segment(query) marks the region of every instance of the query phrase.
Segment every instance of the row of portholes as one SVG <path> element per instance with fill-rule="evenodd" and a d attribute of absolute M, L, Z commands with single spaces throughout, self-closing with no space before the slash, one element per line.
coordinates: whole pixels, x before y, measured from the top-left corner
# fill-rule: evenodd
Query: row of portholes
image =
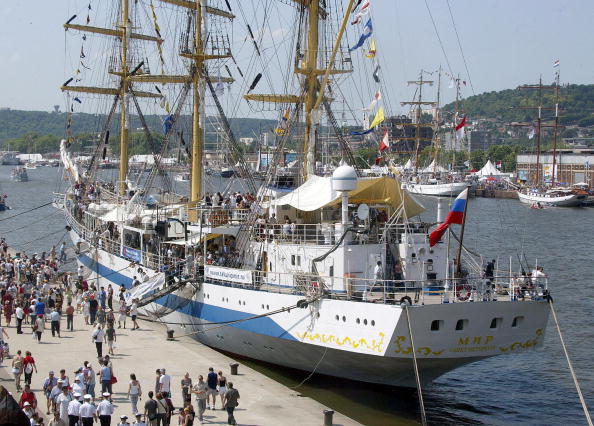
<path fill-rule="evenodd" d="M 464 330 L 468 327 L 469 323 L 469 319 L 460 319 L 456 321 L 455 330 L 460 331 Z M 439 331 L 444 328 L 444 320 L 434 320 L 431 322 L 430 331 Z M 496 317 L 491 320 L 489 328 L 492 329 L 497 329 L 501 327 L 503 323 L 503 318 Z M 524 316 L 517 316 L 512 319 L 511 326 L 513 328 L 517 328 L 522 324 L 524 320 Z"/>
<path fill-rule="evenodd" d="M 270 310 L 269 305 L 266 305 L 262 304 L 261 307 L 263 309 L 269 310 L 269 308 Z"/>
<path fill-rule="evenodd" d="M 364 323 L 362 324 L 364 325 L 368 325 L 368 320 L 366 319 L 361 320 L 360 318 L 356 318 L 355 322 L 358 324 Z M 342 318 L 338 315 L 335 315 L 335 319 L 336 321 L 340 321 L 341 318 L 343 322 L 346 322 L 346 316 L 343 315 Z M 371 326 L 375 326 L 375 322 L 376 321 L 372 320 L 369 322 Z"/>

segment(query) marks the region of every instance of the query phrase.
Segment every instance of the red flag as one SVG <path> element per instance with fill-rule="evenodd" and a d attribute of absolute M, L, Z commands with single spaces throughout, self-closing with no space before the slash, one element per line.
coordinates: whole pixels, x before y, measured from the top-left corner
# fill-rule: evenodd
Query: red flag
<path fill-rule="evenodd" d="M 381 160 L 381 157 L 376 157 L 375 161 L 375 165 L 379 165 Z"/>
<path fill-rule="evenodd" d="M 386 129 L 384 133 L 384 135 L 380 142 L 379 149 L 380 153 L 389 148 L 389 140 L 388 129 Z"/>

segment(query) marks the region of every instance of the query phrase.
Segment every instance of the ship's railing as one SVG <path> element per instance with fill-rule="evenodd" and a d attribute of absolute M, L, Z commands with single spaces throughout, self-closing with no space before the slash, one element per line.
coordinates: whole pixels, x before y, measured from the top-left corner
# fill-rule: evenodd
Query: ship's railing
<path fill-rule="evenodd" d="M 259 223 L 254 223 L 254 230 L 253 235 L 256 240 L 262 240 L 275 241 L 288 244 L 311 245 L 333 245 L 340 240 L 346 228 L 352 228 L 352 225 L 346 225 L 330 223 L 304 224 L 289 223 L 281 224 Z M 352 234 L 353 236 L 349 243 L 356 244 L 377 243 L 378 239 L 378 233 L 366 232 L 366 228 L 362 227 L 357 227 L 362 232 Z"/>
<path fill-rule="evenodd" d="M 213 227 L 227 225 L 236 225 L 241 224 L 247 220 L 250 213 L 250 209 L 231 208 L 227 208 L 215 206 L 199 206 L 201 207 L 191 208 L 188 210 L 188 214 L 191 218 L 193 214 L 198 220 L 204 220 L 205 224 Z"/>
<path fill-rule="evenodd" d="M 542 298 L 548 292 L 548 278 L 542 277 L 537 280 L 528 279 L 515 283 L 513 278 L 500 276 L 487 279 L 479 277 L 458 279 L 417 281 L 405 280 L 380 280 L 351 277 L 324 277 L 308 274 L 253 271 L 214 267 L 216 271 L 212 275 L 207 264 L 204 270 L 200 268 L 200 275 L 204 274 L 203 279 L 207 283 L 275 293 L 303 295 L 307 297 L 321 296 L 327 298 L 368 303 L 399 304 L 406 302 L 418 305 L 489 301 L 524 301 Z M 227 271 L 233 278 L 217 278 L 216 275 L 224 276 Z M 509 285 L 495 284 L 502 283 L 505 278 Z"/>

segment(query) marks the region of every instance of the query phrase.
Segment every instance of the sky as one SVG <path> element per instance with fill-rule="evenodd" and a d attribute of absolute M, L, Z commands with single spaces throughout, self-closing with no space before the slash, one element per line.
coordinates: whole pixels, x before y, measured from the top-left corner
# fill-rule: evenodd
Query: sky
<path fill-rule="evenodd" d="M 412 91 L 405 81 L 416 79 L 420 69 L 435 70 L 440 66 L 467 81 L 463 96 L 473 95 L 470 82 L 476 94 L 516 87 L 521 84 L 537 81 L 541 74 L 545 83 L 553 80 L 553 61 L 560 60 L 561 83 L 594 84 L 594 57 L 591 53 L 594 40 L 591 24 L 594 20 L 594 2 L 587 0 L 481 0 L 371 0 L 375 40 L 382 63 L 383 80 L 395 110 L 400 102 L 411 97 Z M 70 16 L 72 3 L 84 8 L 89 1 L 55 0 L 28 2 L 17 0 L 1 0 L 0 8 L 0 107 L 28 110 L 51 110 L 54 104 L 65 105 L 59 87 L 72 73 L 65 65 L 65 37 L 62 25 Z M 469 76 L 466 70 L 448 8 L 449 3 L 468 68 Z M 277 28 L 271 28 L 271 34 L 287 33 L 280 19 Z M 263 0 L 254 3 L 241 0 L 245 8 L 256 8 Z M 444 102 L 451 100 L 455 91 L 444 89 Z M 357 28 L 349 27 L 351 41 L 357 37 Z M 427 6 L 430 10 L 439 34 L 438 40 Z M 236 7 L 238 0 L 230 0 L 231 5 Z"/>

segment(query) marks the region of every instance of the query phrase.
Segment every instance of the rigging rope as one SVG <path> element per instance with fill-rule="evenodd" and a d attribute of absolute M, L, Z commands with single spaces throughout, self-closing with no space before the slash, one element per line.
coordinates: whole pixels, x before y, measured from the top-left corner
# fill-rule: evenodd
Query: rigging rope
<path fill-rule="evenodd" d="M 16 214 L 5 218 L 0 219 L 0 223 L 2 221 L 8 220 L 13 218 L 30 212 L 47 206 L 53 204 L 53 201 L 46 203 L 41 205 L 22 212 Z"/>
<path fill-rule="evenodd" d="M 421 411 L 421 418 L 423 426 L 427 425 L 426 415 L 425 410 L 418 367 L 412 332 L 409 314 L 409 306 L 405 301 L 404 308 L 406 315 L 408 329 L 411 342 L 411 346 L 413 358 L 413 362 L 416 382 L 417 390 L 419 398 L 419 402 Z"/>
<path fill-rule="evenodd" d="M 456 36 L 461 55 L 463 60 L 466 71 L 473 95 L 476 95 L 471 78 L 467 63 L 461 43 L 460 39 L 455 22 L 450 5 L 450 1 L 446 0 L 447 8 L 448 6 L 449 13 L 452 23 Z"/>

